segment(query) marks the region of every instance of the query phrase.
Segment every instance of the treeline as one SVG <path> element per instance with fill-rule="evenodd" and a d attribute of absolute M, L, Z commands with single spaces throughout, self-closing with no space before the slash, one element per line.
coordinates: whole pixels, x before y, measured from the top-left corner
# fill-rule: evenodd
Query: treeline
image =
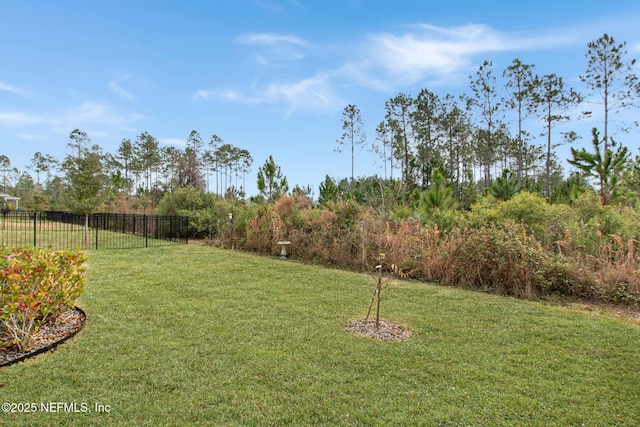
<path fill-rule="evenodd" d="M 472 184 L 485 189 L 506 170 L 512 171 L 520 186 L 542 191 L 549 201 L 555 188 L 563 185 L 563 170 L 555 151 L 558 146 L 571 143 L 583 137 L 597 141 L 593 151 L 572 151 L 571 164 L 587 175 L 597 178 L 599 186 L 603 186 L 602 173 L 596 173 L 595 169 L 623 169 L 628 152 L 614 139 L 609 125 L 615 114 L 626 108 L 635 107 L 640 94 L 640 83 L 634 71 L 635 59 L 627 58 L 626 43 L 617 43 L 608 33 L 588 44 L 586 72 L 579 77 L 589 91 L 581 94 L 555 73 L 539 75 L 534 64 L 527 64 L 516 58 L 504 70 L 496 70 L 492 62 L 485 60 L 475 73 L 469 76 L 470 92 L 459 97 L 451 95 L 440 96 L 425 88 L 415 95 L 401 93 L 385 102 L 385 117 L 377 125 L 372 147 L 384 164 L 384 178 L 393 179 L 396 172 L 408 191 L 430 189 L 433 169 L 438 168 L 459 197 L 463 187 Z M 351 180 L 354 181 L 355 146 L 366 146 L 367 142 L 359 107 L 349 104 L 343 111 L 342 120 L 343 135 L 338 139 L 338 151 L 350 150 L 352 158 Z M 592 115 L 590 108 L 595 104 L 603 118 L 601 130 L 593 130 L 592 135 L 579 135 L 571 126 Z M 618 118 L 616 132 L 626 131 L 630 128 Z"/>
<path fill-rule="evenodd" d="M 215 134 L 206 145 L 196 130 L 192 131 L 187 138 L 184 151 L 173 146 L 161 146 L 156 138 L 147 132 L 142 133 L 133 141 L 124 138 L 115 153 L 105 153 L 99 145 L 93 144 L 87 133 L 78 128 L 70 133 L 67 148 L 68 154 L 61 160 L 39 152 L 35 153 L 29 166 L 34 175 L 11 167 L 11 162 L 7 155 L 0 155 L 0 169 L 3 173 L 4 193 L 11 192 L 22 199 L 22 208 L 34 210 L 69 210 L 81 213 L 98 210 L 113 210 L 125 213 L 133 211 L 153 212 L 163 195 L 182 187 L 192 187 L 209 191 L 222 196 L 229 194 L 235 197 L 243 197 L 246 178 L 253 160 L 248 151 L 225 142 Z"/>

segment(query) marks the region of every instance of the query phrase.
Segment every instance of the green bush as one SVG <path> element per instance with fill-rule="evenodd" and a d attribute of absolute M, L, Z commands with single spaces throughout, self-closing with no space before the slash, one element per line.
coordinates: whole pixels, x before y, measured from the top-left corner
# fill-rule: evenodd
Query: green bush
<path fill-rule="evenodd" d="M 559 241 L 564 239 L 566 232 L 575 233 L 578 228 L 578 223 L 570 207 L 566 205 L 550 205 L 541 196 L 527 192 L 519 192 L 507 201 L 499 201 L 491 196 L 482 197 L 472 208 L 469 218 L 469 225 L 476 228 L 491 224 L 498 225 L 506 221 L 512 221 L 525 227 L 527 233 L 535 237 L 545 248 L 550 249 Z"/>
<path fill-rule="evenodd" d="M 157 211 L 159 215 L 182 216 L 189 216 L 190 237 L 197 238 L 201 238 L 210 237 L 217 233 L 217 229 L 220 223 L 220 216 L 216 214 L 216 210 L 217 196 L 211 193 L 207 193 L 202 190 L 191 187 L 186 187 L 182 188 L 176 188 L 174 192 L 165 194 L 158 204 Z"/>
<path fill-rule="evenodd" d="M 2 287 L 0 302 L 0 339 L 3 345 L 16 345 L 22 349 L 28 349 L 32 344 L 33 336 L 42 324 L 73 307 L 77 298 L 82 294 L 85 282 L 84 275 L 84 265 L 86 258 L 80 252 L 58 251 L 50 251 L 39 249 L 13 249 L 2 247 L 0 253 L 2 264 L 0 271 L 0 283 Z"/>

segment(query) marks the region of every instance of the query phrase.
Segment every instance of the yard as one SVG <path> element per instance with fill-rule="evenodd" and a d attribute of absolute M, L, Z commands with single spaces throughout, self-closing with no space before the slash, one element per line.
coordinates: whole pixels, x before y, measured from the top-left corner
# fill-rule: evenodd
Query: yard
<path fill-rule="evenodd" d="M 89 252 L 87 289 L 79 304 L 89 316 L 84 330 L 57 350 L 0 370 L 0 399 L 23 411 L 1 414 L 0 425 L 129 425 L 133 426 L 238 425 L 437 425 L 512 426 L 543 425 L 630 426 L 640 424 L 640 323 L 594 308 L 587 310 L 521 300 L 408 281 L 393 282 L 383 293 L 381 317 L 412 329 L 413 337 L 401 342 L 383 342 L 345 332 L 345 323 L 365 316 L 376 281 L 370 276 L 195 245 L 181 245 L 143 249 Z"/>

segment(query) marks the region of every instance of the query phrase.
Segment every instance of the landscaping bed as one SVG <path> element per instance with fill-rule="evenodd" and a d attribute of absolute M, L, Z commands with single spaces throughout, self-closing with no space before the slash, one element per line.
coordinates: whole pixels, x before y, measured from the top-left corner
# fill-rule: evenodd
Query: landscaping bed
<path fill-rule="evenodd" d="M 27 350 L 22 350 L 18 346 L 4 347 L 0 348 L 0 367 L 8 366 L 53 349 L 78 333 L 83 327 L 86 321 L 86 314 L 82 309 L 75 307 L 74 309 L 66 311 L 55 319 L 43 325 L 33 337 L 33 346 Z"/>

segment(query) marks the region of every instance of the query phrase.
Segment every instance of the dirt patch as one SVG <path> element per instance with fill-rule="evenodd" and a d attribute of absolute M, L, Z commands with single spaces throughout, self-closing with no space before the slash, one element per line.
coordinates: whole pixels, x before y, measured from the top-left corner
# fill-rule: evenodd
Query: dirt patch
<path fill-rule="evenodd" d="M 16 347 L 4 347 L 0 348 L 0 367 L 10 365 L 50 350 L 73 336 L 81 330 L 85 323 L 86 319 L 85 313 L 80 308 L 74 308 L 63 313 L 54 320 L 43 325 L 40 329 L 34 336 L 34 347 L 26 351 L 21 350 Z"/>
<path fill-rule="evenodd" d="M 345 325 L 345 329 L 353 334 L 365 336 L 383 341 L 402 341 L 411 337 L 413 333 L 412 331 L 398 324 L 380 319 L 378 327 L 376 327 L 375 319 L 360 319 L 358 320 L 352 320 Z"/>

